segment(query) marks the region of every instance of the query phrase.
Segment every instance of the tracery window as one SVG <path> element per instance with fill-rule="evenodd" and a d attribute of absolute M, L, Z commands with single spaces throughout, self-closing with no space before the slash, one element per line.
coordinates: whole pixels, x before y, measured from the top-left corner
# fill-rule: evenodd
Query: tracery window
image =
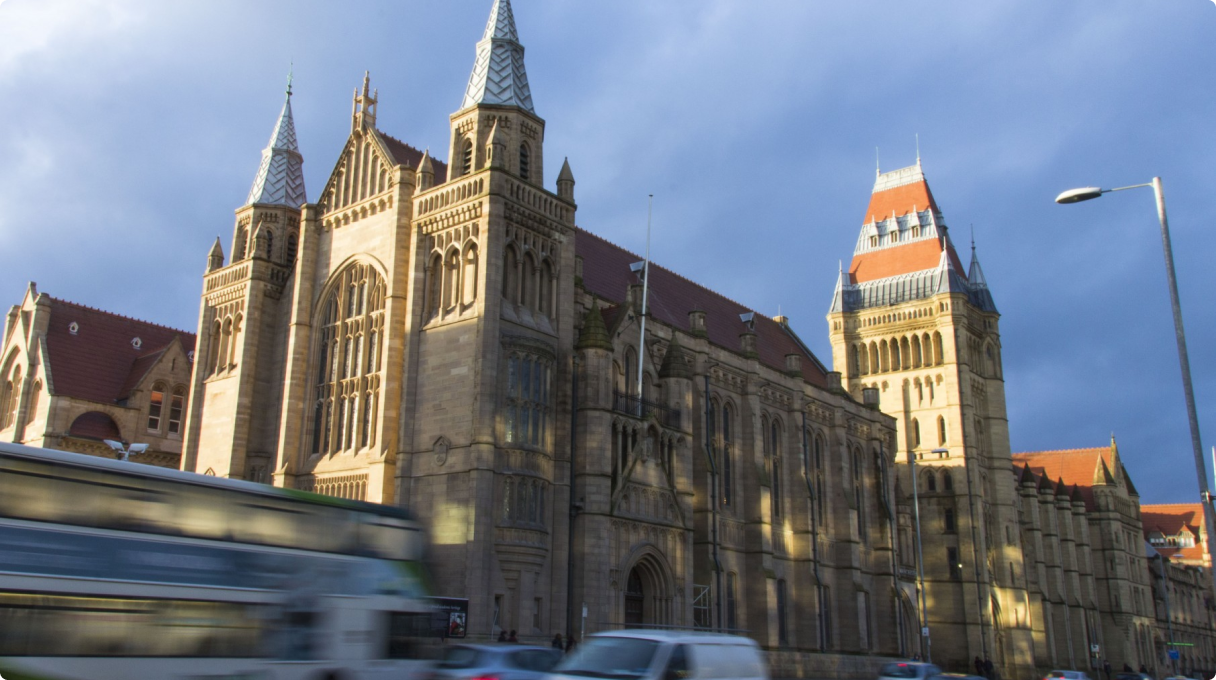
<path fill-rule="evenodd" d="M 461 175 L 468 175 L 472 173 L 473 169 L 473 144 L 471 140 L 466 139 L 463 144 L 461 159 Z"/>
<path fill-rule="evenodd" d="M 0 390 L 0 429 L 6 428 L 13 424 L 15 420 L 16 405 L 20 382 L 20 365 L 13 369 L 13 375 L 3 382 L 3 386 Z"/>
<path fill-rule="evenodd" d="M 547 524 L 546 509 L 547 483 L 542 480 L 525 477 L 506 476 L 503 482 L 503 490 L 500 523 L 544 528 Z"/>
<path fill-rule="evenodd" d="M 780 454 L 780 424 L 775 418 L 770 425 L 769 433 L 772 474 L 771 500 L 773 517 L 781 517 L 782 493 L 782 481 L 781 468 L 782 460 Z"/>
<path fill-rule="evenodd" d="M 150 395 L 147 428 L 148 432 L 159 432 L 161 426 L 162 410 L 164 405 L 165 391 L 165 386 L 161 383 L 157 383 L 152 388 Z"/>
<path fill-rule="evenodd" d="M 339 280 L 321 306 L 322 318 L 318 328 L 311 451 L 315 454 L 329 454 L 375 445 L 376 411 L 381 380 L 380 341 L 383 332 L 386 285 L 372 265 L 352 264 L 339 275 Z"/>
<path fill-rule="evenodd" d="M 506 443 L 544 448 L 548 446 L 548 432 L 552 408 L 551 386 L 553 369 L 552 359 L 523 351 L 512 351 L 508 358 L 506 399 L 505 436 Z"/>

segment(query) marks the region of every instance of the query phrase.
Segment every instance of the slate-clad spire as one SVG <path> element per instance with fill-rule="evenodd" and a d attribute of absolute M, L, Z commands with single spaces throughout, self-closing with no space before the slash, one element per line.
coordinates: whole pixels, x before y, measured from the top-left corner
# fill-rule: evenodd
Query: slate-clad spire
<path fill-rule="evenodd" d="M 968 280 L 972 302 L 983 311 L 996 311 L 995 303 L 988 287 L 976 253 L 975 243 L 972 239 L 972 255 L 968 273 Z"/>
<path fill-rule="evenodd" d="M 264 151 L 258 172 L 248 197 L 246 204 L 281 205 L 298 208 L 307 201 L 302 170 L 303 159 L 298 149 L 291 107 L 291 81 L 289 77 L 285 102 L 279 119 L 273 131 L 268 145 Z"/>
<path fill-rule="evenodd" d="M 483 38 L 477 45 L 477 55 L 461 108 L 462 110 L 477 104 L 488 104 L 517 106 L 535 115 L 524 63 L 524 49 L 519 40 L 509 0 L 495 0 Z"/>

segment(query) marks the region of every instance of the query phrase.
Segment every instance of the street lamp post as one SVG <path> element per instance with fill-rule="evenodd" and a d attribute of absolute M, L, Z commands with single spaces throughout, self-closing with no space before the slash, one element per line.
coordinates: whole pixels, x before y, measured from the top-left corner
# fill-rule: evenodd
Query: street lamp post
<path fill-rule="evenodd" d="M 149 445 L 145 443 L 134 443 L 127 446 L 117 440 L 103 440 L 115 453 L 115 457 L 119 460 L 124 461 L 128 461 L 130 456 L 143 453 L 148 449 Z"/>
<path fill-rule="evenodd" d="M 1161 177 L 1154 177 L 1150 183 L 1107 189 L 1092 187 L 1074 189 L 1061 193 L 1056 199 L 1056 203 L 1067 204 L 1093 199 L 1110 192 L 1151 186 L 1155 195 L 1161 233 L 1168 284 L 1171 300 L 1176 339 L 1198 484 L 1208 533 L 1207 548 L 1211 566 L 1209 575 L 1216 587 L 1216 565 L 1211 538 L 1216 531 L 1216 527 L 1205 465 L 1193 392 L 1192 381 L 1176 278 Z"/>
<path fill-rule="evenodd" d="M 908 455 L 908 460 L 910 467 L 910 473 L 914 504 L 914 517 L 916 537 L 918 592 L 919 598 L 918 608 L 920 612 L 920 632 L 924 649 L 926 662 L 932 662 L 931 653 L 931 645 L 926 606 L 926 596 L 924 583 L 923 552 L 918 495 L 918 481 L 916 471 L 916 453 L 909 448 Z"/>

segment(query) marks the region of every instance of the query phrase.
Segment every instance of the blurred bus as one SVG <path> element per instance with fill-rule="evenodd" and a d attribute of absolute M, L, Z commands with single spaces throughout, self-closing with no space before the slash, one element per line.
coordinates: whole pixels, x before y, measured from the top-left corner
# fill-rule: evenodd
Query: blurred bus
<path fill-rule="evenodd" d="M 45 680 L 97 680 L 177 678 L 307 680 L 406 679 L 421 668 L 417 640 L 431 618 L 422 563 L 425 536 L 403 509 L 45 449 L 0 443 L 0 677 Z"/>

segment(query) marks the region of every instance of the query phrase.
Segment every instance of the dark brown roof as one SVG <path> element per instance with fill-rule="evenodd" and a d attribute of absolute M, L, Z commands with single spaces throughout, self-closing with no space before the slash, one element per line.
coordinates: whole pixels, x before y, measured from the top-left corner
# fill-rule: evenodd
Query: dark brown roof
<path fill-rule="evenodd" d="M 193 352 L 195 345 L 195 334 L 118 315 L 51 297 L 51 313 L 47 337 L 47 351 L 54 394 L 104 403 L 116 403 L 127 397 L 153 363 L 176 338 L 181 341 L 183 352 Z M 131 342 L 136 338 L 140 338 L 140 348 L 135 348 Z M 74 335 L 70 328 L 74 321 L 79 327 Z"/>
<path fill-rule="evenodd" d="M 738 316 L 752 310 L 651 262 L 648 309 L 652 318 L 689 333 L 689 312 L 706 311 L 708 339 L 715 344 L 737 352 L 741 350 L 739 336 L 747 329 Z M 576 252 L 583 260 L 583 283 L 586 289 L 599 297 L 619 304 L 624 302 L 630 285 L 638 281 L 629 265 L 644 259 L 586 230 L 576 229 Z M 760 362 L 784 373 L 786 354 L 802 355 L 802 378 L 808 382 L 822 387 L 826 385 L 826 368 L 787 327 L 757 312 L 754 318 Z M 605 312 L 605 320 L 611 326 L 611 314 Z"/>
<path fill-rule="evenodd" d="M 396 163 L 406 165 L 411 168 L 417 169 L 421 161 L 424 152 L 417 149 L 381 131 L 377 130 L 387 149 L 394 159 Z M 435 174 L 434 180 L 436 185 L 447 181 L 447 164 L 432 156 L 431 160 Z"/>

